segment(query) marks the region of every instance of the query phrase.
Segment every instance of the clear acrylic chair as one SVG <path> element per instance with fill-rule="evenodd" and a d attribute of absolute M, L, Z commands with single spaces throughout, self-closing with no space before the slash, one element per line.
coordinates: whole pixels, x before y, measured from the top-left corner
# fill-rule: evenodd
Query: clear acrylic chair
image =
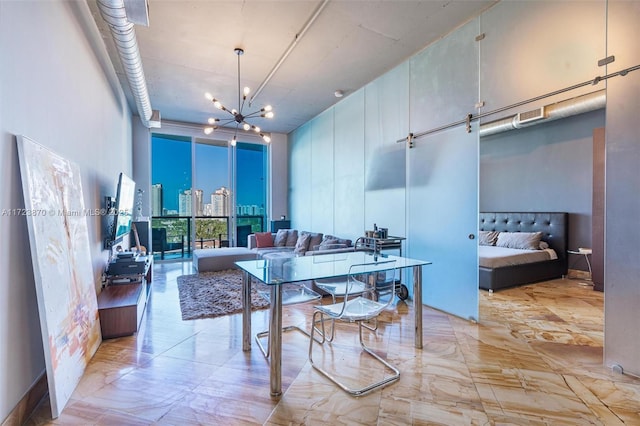
<path fill-rule="evenodd" d="M 348 275 L 342 277 L 338 277 L 314 280 L 315 287 L 330 295 L 332 299 L 332 303 L 335 304 L 337 300 L 345 297 L 348 288 L 348 294 L 352 296 L 361 295 L 365 290 L 367 285 L 363 276 L 353 277 L 353 278 L 350 284 Z M 332 320 L 331 325 L 331 332 L 323 338 L 329 341 L 333 340 L 335 333 L 335 320 Z M 377 330 L 377 324 L 374 317 L 374 326 L 363 325 L 373 331 Z"/>
<path fill-rule="evenodd" d="M 344 294 L 341 301 L 325 305 L 315 306 L 312 324 L 309 347 L 309 360 L 313 368 L 318 371 L 346 392 L 354 396 L 360 396 L 397 381 L 400 376 L 399 370 L 364 344 L 363 337 L 363 330 L 371 330 L 364 323 L 378 317 L 381 312 L 390 306 L 394 299 L 395 281 L 397 274 L 394 261 L 384 261 L 352 265 L 347 278 Z M 314 342 L 328 345 L 332 344 L 336 320 L 358 324 L 359 343 L 363 351 L 371 356 L 384 367 L 387 377 L 359 388 L 353 388 L 346 385 L 336 378 L 336 374 L 330 372 L 313 361 Z M 332 324 L 331 338 L 327 335 L 324 325 L 328 319 Z M 315 333 L 319 333 L 322 339 L 320 341 L 315 338 Z M 361 289 L 361 283 L 365 283 L 365 288 Z M 341 367 L 336 364 L 336 371 Z"/>
<path fill-rule="evenodd" d="M 307 303 L 321 299 L 322 295 L 312 290 L 304 283 L 294 283 L 290 284 L 282 284 L 282 306 Z M 270 347 L 265 347 L 262 343 L 262 339 L 268 338 L 271 331 L 271 324 L 269 324 L 269 329 L 256 333 L 255 340 L 265 358 L 269 358 L 270 354 Z M 298 331 L 310 338 L 310 333 L 306 330 L 296 325 L 282 327 L 282 332 L 294 331 Z M 257 290 L 258 294 L 270 303 L 271 299 L 271 289 L 267 286 L 262 286 L 263 288 Z"/>
<path fill-rule="evenodd" d="M 332 302 L 336 303 L 336 297 L 341 297 L 345 291 L 347 283 L 347 277 L 333 277 L 335 278 L 318 279 L 314 280 L 314 285 L 326 293 L 330 294 L 332 298 Z M 346 244 L 328 244 L 314 246 L 313 250 L 317 253 L 315 256 L 322 256 L 324 251 L 331 253 L 337 249 L 343 249 L 347 248 Z M 352 294 L 358 293 L 355 287 Z M 364 289 L 364 283 L 360 283 L 362 284 L 361 288 Z"/>

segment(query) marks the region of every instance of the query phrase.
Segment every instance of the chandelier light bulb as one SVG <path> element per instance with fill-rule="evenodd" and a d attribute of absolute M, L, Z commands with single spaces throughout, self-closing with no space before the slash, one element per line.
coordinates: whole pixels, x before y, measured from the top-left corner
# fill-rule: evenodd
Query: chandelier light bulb
<path fill-rule="evenodd" d="M 213 101 L 214 99 L 212 94 L 208 92 L 205 93 L 205 98 L 210 101 Z"/>
<path fill-rule="evenodd" d="M 247 123 L 245 123 L 247 122 L 243 123 L 243 127 L 245 131 L 246 131 L 250 130 L 251 126 Z"/>
<path fill-rule="evenodd" d="M 263 110 L 268 112 L 271 111 L 272 111 L 272 106 L 270 105 L 266 105 L 263 109 Z"/>
<path fill-rule="evenodd" d="M 237 140 L 236 141 L 236 137 L 234 134 L 234 136 L 230 142 L 231 146 L 236 146 Z"/>
<path fill-rule="evenodd" d="M 263 140 L 267 143 L 270 143 L 271 141 L 271 140 L 270 136 L 266 135 L 262 135 Z"/>
<path fill-rule="evenodd" d="M 270 112 L 267 112 L 264 116 L 267 118 L 273 118 L 274 114 L 273 111 L 268 111 Z"/>
<path fill-rule="evenodd" d="M 208 124 L 214 125 L 215 123 L 219 121 L 219 119 L 211 117 L 211 118 L 208 119 Z"/>
<path fill-rule="evenodd" d="M 204 128 L 204 132 L 206 135 L 210 135 L 214 130 L 214 128 L 212 127 L 206 127 Z"/>
<path fill-rule="evenodd" d="M 217 100 L 213 99 L 214 106 L 219 109 L 223 109 L 223 107 L 221 103 Z"/>
<path fill-rule="evenodd" d="M 256 126 L 253 126 L 253 130 L 257 133 L 260 133 L 261 130 L 260 127 Z"/>
<path fill-rule="evenodd" d="M 248 87 L 244 87 L 244 89 L 243 93 L 244 97 L 247 97 L 248 96 L 250 92 L 250 88 Z"/>

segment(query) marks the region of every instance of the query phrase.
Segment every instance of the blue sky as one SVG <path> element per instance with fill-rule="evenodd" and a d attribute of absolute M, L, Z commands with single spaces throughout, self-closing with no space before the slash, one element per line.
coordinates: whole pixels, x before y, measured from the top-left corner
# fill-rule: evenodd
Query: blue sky
<path fill-rule="evenodd" d="M 164 208 L 172 210 L 178 210 L 178 194 L 187 189 L 191 188 L 191 149 L 190 138 L 154 135 L 152 139 L 152 184 L 162 183 L 163 188 Z M 238 177 L 237 182 L 238 198 L 237 203 L 264 206 L 264 166 L 262 145 L 257 145 L 238 143 L 237 147 Z M 196 147 L 195 174 L 195 189 L 203 189 L 204 201 L 208 203 L 210 194 L 221 186 L 230 187 L 228 160 L 228 148 L 224 146 L 209 145 L 197 143 Z"/>

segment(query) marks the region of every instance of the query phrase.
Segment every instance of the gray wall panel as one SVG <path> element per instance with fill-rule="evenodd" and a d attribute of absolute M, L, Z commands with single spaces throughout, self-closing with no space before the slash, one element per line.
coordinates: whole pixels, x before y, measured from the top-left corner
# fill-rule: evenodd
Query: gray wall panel
<path fill-rule="evenodd" d="M 312 122 L 308 122 L 290 134 L 291 143 L 289 145 L 289 183 L 290 187 L 289 194 L 289 207 L 291 223 L 292 228 L 303 229 L 311 229 L 311 210 L 310 206 L 311 200 L 311 132 Z"/>
<path fill-rule="evenodd" d="M 335 106 L 334 175 L 334 224 L 333 233 L 338 236 L 350 238 L 355 241 L 362 233 L 365 227 L 364 220 L 365 199 L 364 186 L 364 91 L 363 88 Z M 331 231 L 327 229 L 325 233 Z"/>
<path fill-rule="evenodd" d="M 374 223 L 389 230 L 392 236 L 406 236 L 405 205 L 406 201 L 405 178 L 406 173 L 405 146 L 395 142 L 409 133 L 409 64 L 407 61 L 365 87 L 365 216 L 364 227 L 361 231 L 372 230 Z"/>
<path fill-rule="evenodd" d="M 334 112 L 331 108 L 315 118 L 312 123 L 311 140 L 311 160 L 308 166 L 311 184 L 311 197 L 309 207 L 311 211 L 311 227 L 305 230 L 316 232 L 328 232 L 333 230 L 334 208 L 334 156 L 333 152 L 334 140 Z"/>
<path fill-rule="evenodd" d="M 605 251 L 605 362 L 606 366 L 619 365 L 627 372 L 640 376 L 640 249 L 638 243 L 640 239 L 640 228 L 637 224 L 640 211 L 640 139 L 638 135 L 637 122 L 640 115 L 640 71 L 634 71 L 626 76 L 613 78 L 607 82 L 606 172 Z M 609 12 L 608 54 L 615 55 L 616 61 L 608 66 L 609 72 L 640 64 L 640 51 L 636 41 L 640 39 L 640 2 L 611 1 Z"/>
<path fill-rule="evenodd" d="M 433 261 L 425 275 L 423 303 L 464 318 L 478 319 L 478 264 L 476 240 L 467 237 L 476 233 L 478 218 L 478 132 L 467 133 L 464 124 L 415 140 L 416 147 L 408 151 L 408 217 L 409 253 L 411 257 Z M 478 91 L 478 48 L 475 39 L 478 23 L 474 20 L 420 54 L 411 59 L 411 127 L 414 132 L 426 131 L 432 127 L 459 120 L 472 110 Z"/>
<path fill-rule="evenodd" d="M 606 2 L 588 1 L 551 1 L 525 2 L 511 1 L 499 3 L 481 18 L 482 32 L 486 37 L 480 42 L 481 52 L 481 85 L 480 100 L 485 102 L 484 111 L 489 111 L 589 80 L 602 73 L 602 69 L 597 66 L 597 61 L 605 56 Z M 523 111 L 595 90 L 591 85 L 570 93 L 521 107 Z"/>

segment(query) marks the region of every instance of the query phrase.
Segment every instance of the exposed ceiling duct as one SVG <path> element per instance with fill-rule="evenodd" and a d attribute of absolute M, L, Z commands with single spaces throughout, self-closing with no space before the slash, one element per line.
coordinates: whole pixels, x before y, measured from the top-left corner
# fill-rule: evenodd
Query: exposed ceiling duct
<path fill-rule="evenodd" d="M 96 0 L 102 17 L 108 25 L 114 41 L 138 110 L 142 122 L 147 128 L 160 127 L 160 111 L 153 111 L 151 105 L 145 78 L 133 23 L 128 19 L 125 7 L 124 0 Z M 146 0 L 136 0 L 137 3 L 143 3 L 138 9 L 147 9 Z M 141 20 L 136 17 L 132 20 L 144 23 L 144 13 Z"/>
<path fill-rule="evenodd" d="M 545 106 L 529 111 L 521 113 L 505 118 L 482 124 L 479 128 L 479 136 L 481 137 L 532 126 L 600 109 L 605 108 L 606 104 L 606 89 L 593 92 Z"/>

